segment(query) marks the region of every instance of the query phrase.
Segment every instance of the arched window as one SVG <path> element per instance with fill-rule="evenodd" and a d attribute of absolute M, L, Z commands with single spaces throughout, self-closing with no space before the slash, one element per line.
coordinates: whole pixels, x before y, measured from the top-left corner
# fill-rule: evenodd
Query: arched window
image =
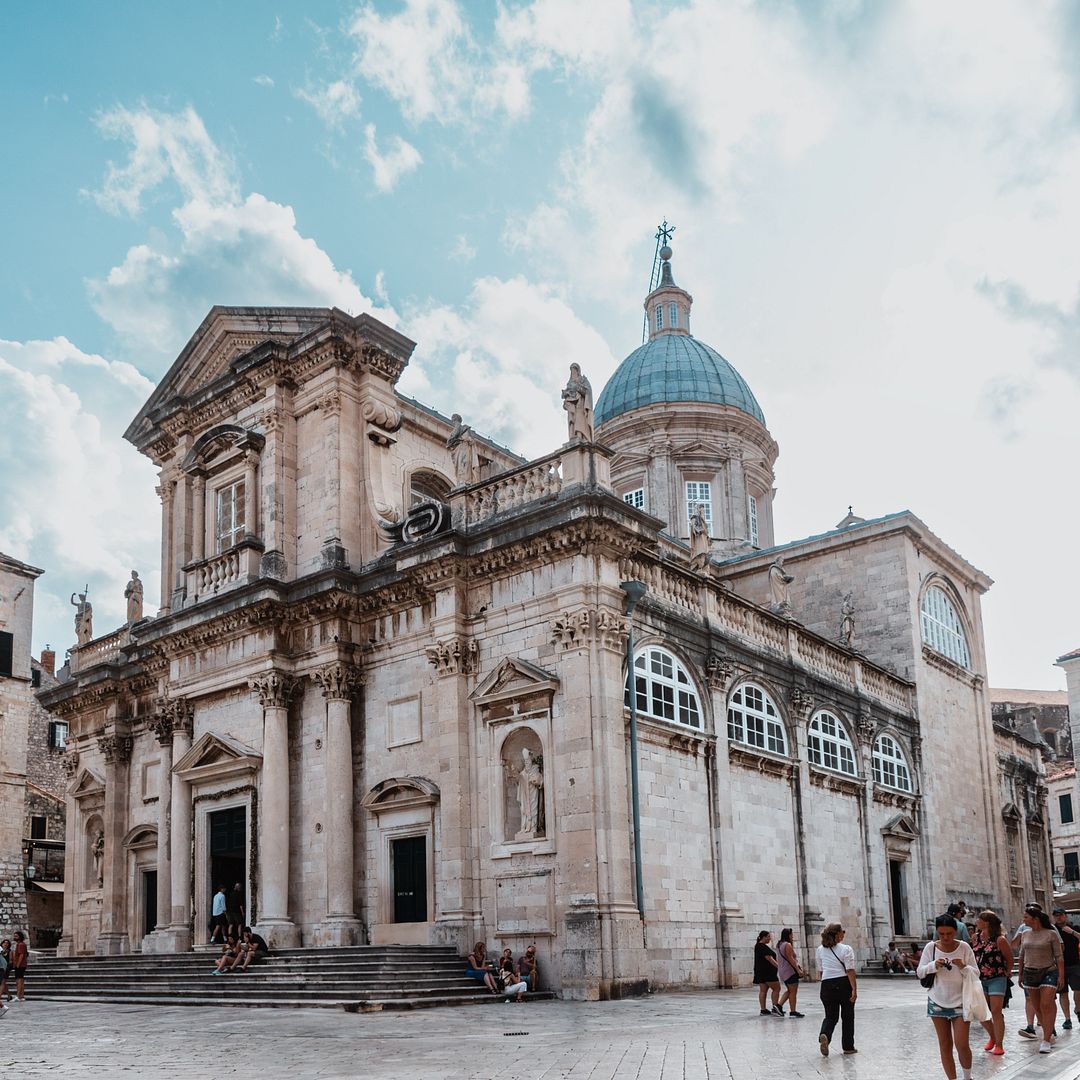
<path fill-rule="evenodd" d="M 664 648 L 650 647 L 640 651 L 635 660 L 636 710 L 642 715 L 698 729 L 702 729 L 701 710 L 693 680 L 678 659 Z M 624 700 L 629 707 L 629 685 L 627 684 Z"/>
<path fill-rule="evenodd" d="M 856 775 L 854 748 L 843 723 L 833 714 L 827 711 L 820 711 L 811 719 L 808 730 L 808 756 L 811 763 L 831 770 L 853 776 Z"/>
<path fill-rule="evenodd" d="M 674 301 L 669 304 L 669 326 L 674 327 L 678 327 L 678 310 L 677 305 Z"/>
<path fill-rule="evenodd" d="M 662 304 L 657 304 L 655 310 L 655 320 L 656 330 L 660 331 L 663 327 L 663 309 Z"/>
<path fill-rule="evenodd" d="M 728 736 L 730 740 L 787 756 L 786 734 L 779 712 L 769 695 L 760 687 L 750 682 L 739 687 L 731 696 L 728 708 Z"/>
<path fill-rule="evenodd" d="M 923 642 L 938 652 L 966 668 L 971 668 L 970 653 L 962 621 L 953 603 L 941 586 L 931 585 L 924 594 L 921 611 L 921 630 Z"/>
<path fill-rule="evenodd" d="M 417 471 L 410 477 L 410 506 L 431 501 L 444 503 L 448 501 L 451 487 L 447 480 L 438 474 L 430 471 Z"/>
<path fill-rule="evenodd" d="M 913 787 L 910 770 L 900 745 L 889 734 L 880 734 L 874 742 L 872 754 L 872 766 L 873 778 L 876 783 L 904 792 L 912 793 Z"/>

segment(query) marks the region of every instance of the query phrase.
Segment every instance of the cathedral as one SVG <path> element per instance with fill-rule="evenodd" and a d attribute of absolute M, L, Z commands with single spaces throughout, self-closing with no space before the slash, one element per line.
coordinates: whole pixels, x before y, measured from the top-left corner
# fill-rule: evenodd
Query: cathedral
<path fill-rule="evenodd" d="M 746 984 L 757 931 L 792 926 L 802 950 L 813 946 L 824 922 L 841 921 L 861 960 L 873 959 L 889 940 L 926 940 L 933 917 L 955 898 L 1016 920 L 1025 900 L 1049 900 L 1046 794 L 1037 747 L 991 719 L 980 603 L 991 581 L 907 510 L 869 521 L 850 513 L 828 532 L 777 546 L 773 526 L 774 468 L 780 451 L 750 386 L 728 361 L 691 334 L 692 295 L 677 284 L 666 245 L 645 306 L 649 334 L 596 396 L 576 364 L 563 395 L 568 441 L 529 461 L 395 389 L 415 344 L 369 315 L 314 308 L 214 307 L 124 434 L 160 470 L 162 594 L 158 610 L 143 616 L 140 589 L 125 626 L 98 637 L 84 622 L 61 682 L 40 698 L 67 727 L 67 832 L 62 955 L 185 951 L 207 940 L 213 893 L 240 887 L 248 920 L 276 947 L 389 943 L 538 948 L 546 985 L 568 998 L 601 999 L 657 988 Z"/>

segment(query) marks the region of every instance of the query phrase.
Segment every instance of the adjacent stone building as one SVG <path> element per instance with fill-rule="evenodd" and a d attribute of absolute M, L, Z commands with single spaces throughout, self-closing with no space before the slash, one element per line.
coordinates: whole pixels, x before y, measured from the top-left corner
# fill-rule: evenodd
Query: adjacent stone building
<path fill-rule="evenodd" d="M 16 930 L 26 930 L 25 865 L 23 850 L 28 731 L 34 704 L 34 680 L 31 657 L 34 584 L 43 571 L 0 553 L 0 935 L 8 937 Z"/>
<path fill-rule="evenodd" d="M 1067 692 L 1063 691 L 991 688 L 989 693 L 994 721 L 1035 740 L 1040 746 L 1044 759 L 1048 762 L 1073 762 L 1073 752 Z"/>
<path fill-rule="evenodd" d="M 572 998 L 612 997 L 650 986 L 746 983 L 756 931 L 791 926 L 805 945 L 833 918 L 865 959 L 892 937 L 920 938 L 949 899 L 1001 908 L 1009 920 L 1040 887 L 1031 858 L 1010 875 L 999 757 L 1016 749 L 996 735 L 986 694 L 980 599 L 991 582 L 907 511 L 868 523 L 851 515 L 830 533 L 775 548 L 772 511 L 777 446 L 752 391 L 725 358 L 690 335 L 691 295 L 675 284 L 666 248 L 658 287 L 646 298 L 649 340 L 626 359 L 597 400 L 577 369 L 564 390 L 569 441 L 529 462 L 395 390 L 414 344 L 374 319 L 329 309 L 213 308 L 125 435 L 160 468 L 163 585 L 160 610 L 73 648 L 70 677 L 41 698 L 70 728 L 64 953 L 182 950 L 205 939 L 213 887 L 240 883 L 250 918 L 275 945 L 416 942 L 540 947 L 546 982 Z M 630 793 L 635 763 L 640 777 L 643 911 L 638 911 Z M 630 625 L 622 582 L 646 586 Z M 631 692 L 640 736 L 636 763 L 628 749 Z M 1031 791 L 1021 813 L 1025 843 L 1032 834 Z M 634 680 L 629 688 L 625 655 L 632 628 Z"/>

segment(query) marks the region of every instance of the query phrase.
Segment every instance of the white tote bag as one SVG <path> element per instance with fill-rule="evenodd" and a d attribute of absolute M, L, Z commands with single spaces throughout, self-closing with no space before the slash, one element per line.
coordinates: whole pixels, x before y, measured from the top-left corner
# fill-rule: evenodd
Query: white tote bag
<path fill-rule="evenodd" d="M 963 981 L 962 1000 L 963 1019 L 970 1022 L 976 1021 L 980 1022 L 989 1019 L 991 1014 L 988 1004 L 986 1000 L 976 968 L 971 965 L 965 965 L 962 970 Z"/>

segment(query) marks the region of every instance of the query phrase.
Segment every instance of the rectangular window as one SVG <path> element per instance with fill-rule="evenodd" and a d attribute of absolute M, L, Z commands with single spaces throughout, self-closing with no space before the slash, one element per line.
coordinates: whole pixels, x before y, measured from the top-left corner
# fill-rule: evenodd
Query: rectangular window
<path fill-rule="evenodd" d="M 1065 880 L 1072 882 L 1080 881 L 1080 852 L 1064 852 L 1064 872 Z"/>
<path fill-rule="evenodd" d="M 669 325 L 675 328 L 678 324 L 678 309 L 676 303 L 672 302 L 669 306 Z"/>
<path fill-rule="evenodd" d="M 1033 885 L 1037 890 L 1043 887 L 1042 838 L 1040 833 L 1034 830 L 1029 830 L 1028 837 Z"/>
<path fill-rule="evenodd" d="M 237 544 L 245 533 L 244 508 L 245 498 L 245 485 L 243 479 L 216 490 L 216 550 L 218 554 Z"/>
<path fill-rule="evenodd" d="M 644 509 L 645 500 L 643 488 L 638 488 L 631 491 L 624 493 L 622 497 L 625 502 L 635 508 L 640 509 Z"/>
<path fill-rule="evenodd" d="M 11 676 L 13 673 L 13 634 L 9 632 L 0 632 L 0 676 Z"/>
<path fill-rule="evenodd" d="M 1066 793 L 1059 796 L 1059 807 L 1060 819 L 1062 824 L 1068 824 L 1074 822 L 1074 814 L 1071 794 Z"/>
<path fill-rule="evenodd" d="M 1017 832 L 1012 829 L 1007 829 L 1007 846 L 1008 866 L 1011 885 L 1019 885 L 1018 860 L 1017 844 L 1018 840 Z"/>
<path fill-rule="evenodd" d="M 30 839 L 35 840 L 43 840 L 47 838 L 47 819 L 43 816 L 32 816 L 30 822 Z"/>
<path fill-rule="evenodd" d="M 753 496 L 748 494 L 748 510 L 749 540 L 754 548 L 759 547 L 758 518 L 757 499 Z"/>
<path fill-rule="evenodd" d="M 48 736 L 48 745 L 52 748 L 59 749 L 63 749 L 67 746 L 68 732 L 68 723 L 63 721 L 53 721 L 49 723 Z"/>
<path fill-rule="evenodd" d="M 710 527 L 710 536 L 712 532 L 711 527 L 713 523 L 711 496 L 711 486 L 709 482 L 686 481 L 687 524 L 689 532 L 689 520 L 697 503 L 702 504 L 705 518 Z"/>
<path fill-rule="evenodd" d="M 663 310 L 662 305 L 658 304 L 655 310 L 655 322 L 656 330 L 660 330 L 663 329 Z"/>

